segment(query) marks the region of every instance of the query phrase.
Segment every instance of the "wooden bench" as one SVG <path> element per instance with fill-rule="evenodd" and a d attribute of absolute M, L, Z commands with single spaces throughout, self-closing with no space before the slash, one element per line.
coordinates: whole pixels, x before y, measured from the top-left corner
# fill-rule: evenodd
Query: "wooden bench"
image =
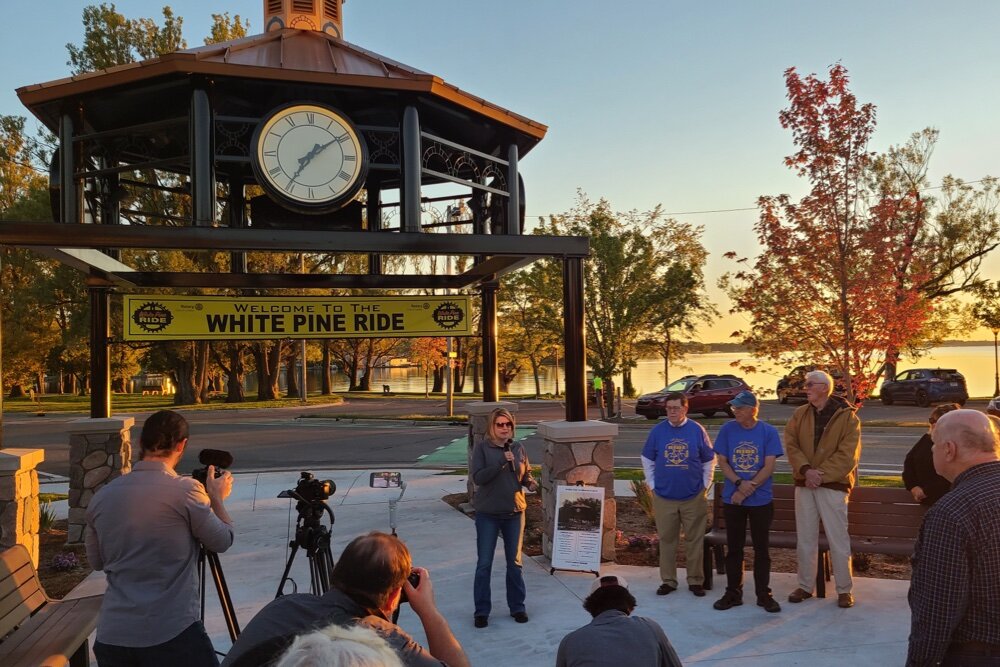
<path fill-rule="evenodd" d="M 0 665 L 7 667 L 86 667 L 90 664 L 88 638 L 96 626 L 102 595 L 62 601 L 51 600 L 45 593 L 26 548 L 18 544 L 0 553 Z"/>
<path fill-rule="evenodd" d="M 905 488 L 856 487 L 851 491 L 848 509 L 848 528 L 851 539 L 852 552 L 905 556 L 912 555 L 926 508 L 915 501 Z M 713 575 L 713 560 L 717 574 L 725 574 L 724 548 L 727 542 L 722 496 L 722 483 L 715 483 L 711 529 L 705 538 L 705 566 L 706 588 L 711 588 Z M 794 485 L 776 485 L 773 489 L 775 513 L 770 532 L 770 546 L 776 548 L 795 548 L 797 544 L 794 507 Z M 816 591 L 817 597 L 825 597 L 827 581 L 831 580 L 831 568 L 828 541 L 820 529 Z M 746 545 L 752 545 L 748 530 Z"/>

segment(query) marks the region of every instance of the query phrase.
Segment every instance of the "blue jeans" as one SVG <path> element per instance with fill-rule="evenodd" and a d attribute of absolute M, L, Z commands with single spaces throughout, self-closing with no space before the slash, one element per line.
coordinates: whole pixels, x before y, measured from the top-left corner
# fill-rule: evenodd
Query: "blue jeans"
<path fill-rule="evenodd" d="M 524 512 L 505 514 L 489 514 L 477 512 L 475 518 L 477 537 L 477 563 L 474 581 L 475 616 L 489 616 L 491 609 L 491 573 L 498 537 L 502 535 L 503 539 L 506 564 L 506 599 L 511 614 L 525 611 L 526 589 L 522 573 L 521 550 L 525 520 Z"/>
<path fill-rule="evenodd" d="M 187 667 L 217 667 L 219 663 L 210 640 L 201 621 L 197 621 L 171 640 L 155 646 L 137 648 L 117 646 L 94 642 L 94 653 L 100 667 L 174 667 L 180 665 Z"/>

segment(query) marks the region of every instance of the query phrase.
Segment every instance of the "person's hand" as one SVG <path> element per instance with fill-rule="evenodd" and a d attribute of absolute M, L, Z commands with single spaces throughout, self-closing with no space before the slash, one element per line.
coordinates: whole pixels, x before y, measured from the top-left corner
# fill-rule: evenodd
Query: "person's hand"
<path fill-rule="evenodd" d="M 735 505 L 741 505 L 744 500 L 746 499 L 746 495 L 741 491 L 743 484 L 731 495 L 731 503 Z"/>
<path fill-rule="evenodd" d="M 531 478 L 526 485 L 527 490 L 531 493 L 534 493 L 538 491 L 539 485 L 537 481 Z"/>
<path fill-rule="evenodd" d="M 223 500 L 229 496 L 231 492 L 233 483 L 233 478 L 231 474 L 228 470 L 223 470 L 221 475 L 216 478 L 216 469 L 214 465 L 207 466 L 206 491 L 211 500 Z"/>
<path fill-rule="evenodd" d="M 810 468 L 805 473 L 805 484 L 807 488 L 814 489 L 819 488 L 822 482 L 822 472 L 816 469 Z"/>
<path fill-rule="evenodd" d="M 925 491 L 920 486 L 916 486 L 911 489 L 911 493 L 915 501 L 920 502 L 924 500 L 927 497 Z"/>
<path fill-rule="evenodd" d="M 417 586 L 413 587 L 407 578 L 403 583 L 403 589 L 406 594 L 407 599 L 414 612 L 419 616 L 427 612 L 431 612 L 436 609 L 433 594 L 433 587 L 429 573 L 425 568 L 414 567 L 412 571 L 419 574 L 420 579 Z"/>

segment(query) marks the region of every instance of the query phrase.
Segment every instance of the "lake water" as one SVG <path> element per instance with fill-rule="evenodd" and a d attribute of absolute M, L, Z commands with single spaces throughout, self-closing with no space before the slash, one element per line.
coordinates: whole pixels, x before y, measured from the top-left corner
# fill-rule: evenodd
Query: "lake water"
<path fill-rule="evenodd" d="M 929 354 L 914 362 L 904 359 L 899 365 L 899 370 L 928 367 L 956 368 L 965 376 L 970 397 L 989 397 L 993 395 L 994 383 L 994 349 L 992 345 L 948 346 L 933 348 Z M 755 373 L 743 373 L 731 364 L 742 361 L 752 363 L 759 367 L 764 367 L 744 353 L 712 353 L 708 354 L 693 354 L 671 367 L 671 378 L 675 379 L 687 374 L 732 373 L 740 376 L 755 389 L 765 389 L 764 397 L 774 397 L 774 388 L 778 380 L 789 369 L 774 368 Z M 424 392 L 424 377 L 419 368 L 375 369 L 371 388 L 376 390 L 387 383 L 393 391 Z M 658 390 L 664 386 L 662 359 L 642 359 L 633 371 L 633 383 L 640 393 Z M 517 376 L 510 386 L 510 393 L 525 394 L 534 393 L 534 380 L 529 370 Z M 555 369 L 552 365 L 543 367 L 540 380 L 542 392 L 552 393 L 555 389 Z M 337 373 L 334 380 L 334 391 L 347 391 L 347 379 L 345 375 Z M 319 384 L 319 369 L 310 368 L 310 391 L 315 391 Z M 561 392 L 565 390 L 564 378 L 560 372 L 559 387 Z M 472 382 L 470 377 L 466 382 L 466 390 L 471 392 Z M 615 379 L 620 386 L 621 377 Z"/>

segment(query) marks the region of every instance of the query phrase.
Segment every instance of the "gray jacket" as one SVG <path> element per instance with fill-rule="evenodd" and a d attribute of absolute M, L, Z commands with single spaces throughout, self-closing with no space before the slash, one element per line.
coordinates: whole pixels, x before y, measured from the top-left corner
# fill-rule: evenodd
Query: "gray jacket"
<path fill-rule="evenodd" d="M 473 451 L 470 473 L 476 486 L 472 504 L 476 511 L 488 514 L 507 514 L 525 511 L 526 503 L 522 486 L 531 486 L 534 482 L 531 476 L 529 463 L 525 450 L 520 442 L 513 442 L 510 449 L 515 458 L 513 470 L 504 456 L 504 448 L 493 446 L 487 438 L 476 441 Z"/>

